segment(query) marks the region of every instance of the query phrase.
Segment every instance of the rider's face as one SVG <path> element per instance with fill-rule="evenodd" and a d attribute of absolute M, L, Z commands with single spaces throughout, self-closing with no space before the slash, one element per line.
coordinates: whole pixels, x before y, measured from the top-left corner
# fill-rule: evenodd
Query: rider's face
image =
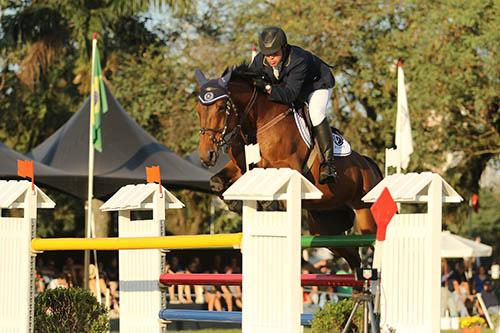
<path fill-rule="evenodd" d="M 281 50 L 278 51 L 270 55 L 265 56 L 266 61 L 268 62 L 270 66 L 275 67 L 282 61 L 283 55 Z"/>

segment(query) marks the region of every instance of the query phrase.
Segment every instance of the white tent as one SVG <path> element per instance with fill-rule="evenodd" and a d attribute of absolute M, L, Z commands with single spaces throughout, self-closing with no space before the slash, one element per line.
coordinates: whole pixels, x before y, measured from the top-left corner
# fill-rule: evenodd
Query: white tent
<path fill-rule="evenodd" d="M 448 231 L 442 231 L 441 238 L 441 258 L 454 258 L 477 257 L 484 257 L 491 256 L 492 252 L 492 247 L 454 234 Z"/>

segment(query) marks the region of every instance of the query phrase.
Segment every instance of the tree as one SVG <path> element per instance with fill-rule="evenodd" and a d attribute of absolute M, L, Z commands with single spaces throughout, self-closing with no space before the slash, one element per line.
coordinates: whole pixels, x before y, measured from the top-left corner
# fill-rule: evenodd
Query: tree
<path fill-rule="evenodd" d="M 348 137 L 356 150 L 373 157 L 382 165 L 385 148 L 393 145 L 397 87 L 395 63 L 401 57 L 405 62 L 405 71 L 415 148 L 409 170 L 431 170 L 441 173 L 465 198 L 477 191 L 479 179 L 488 161 L 500 153 L 498 78 L 500 67 L 498 61 L 498 2 L 473 0 L 466 3 L 421 1 L 387 2 L 343 1 L 327 1 L 320 4 L 308 1 L 279 1 L 263 3 L 251 1 L 242 5 L 237 17 L 238 32 L 234 39 L 241 47 L 229 46 L 237 54 L 257 39 L 256 32 L 270 24 L 282 26 L 288 33 L 290 42 L 302 46 L 318 55 L 328 63 L 334 65 L 337 84 L 334 94 L 332 115 L 335 123 Z M 466 214 L 466 206 L 462 205 L 459 212 L 462 217 Z"/>

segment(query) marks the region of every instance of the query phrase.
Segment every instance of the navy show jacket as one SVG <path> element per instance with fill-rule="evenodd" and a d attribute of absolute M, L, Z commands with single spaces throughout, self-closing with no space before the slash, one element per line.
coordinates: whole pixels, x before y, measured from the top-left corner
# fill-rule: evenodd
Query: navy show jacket
<path fill-rule="evenodd" d="M 284 56 L 278 79 L 274 76 L 272 67 L 267 62 L 263 54 L 259 52 L 255 57 L 250 67 L 252 70 L 266 74 L 271 81 L 272 89 L 269 99 L 273 101 L 291 106 L 294 102 L 301 103 L 307 100 L 308 95 L 315 90 L 333 88 L 335 84 L 335 81 L 328 65 L 315 55 L 297 46 L 289 45 Z"/>

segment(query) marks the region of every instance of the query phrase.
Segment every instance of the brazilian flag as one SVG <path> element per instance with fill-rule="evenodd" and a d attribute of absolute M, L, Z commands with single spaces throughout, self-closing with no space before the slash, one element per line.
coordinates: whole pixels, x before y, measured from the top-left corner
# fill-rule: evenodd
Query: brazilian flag
<path fill-rule="evenodd" d="M 99 52 L 96 44 L 96 40 L 94 38 L 94 46 L 92 66 L 91 109 L 92 136 L 94 148 L 101 153 L 103 148 L 102 137 L 102 117 L 108 110 L 106 91 L 102 76 L 102 71 L 101 69 Z"/>

